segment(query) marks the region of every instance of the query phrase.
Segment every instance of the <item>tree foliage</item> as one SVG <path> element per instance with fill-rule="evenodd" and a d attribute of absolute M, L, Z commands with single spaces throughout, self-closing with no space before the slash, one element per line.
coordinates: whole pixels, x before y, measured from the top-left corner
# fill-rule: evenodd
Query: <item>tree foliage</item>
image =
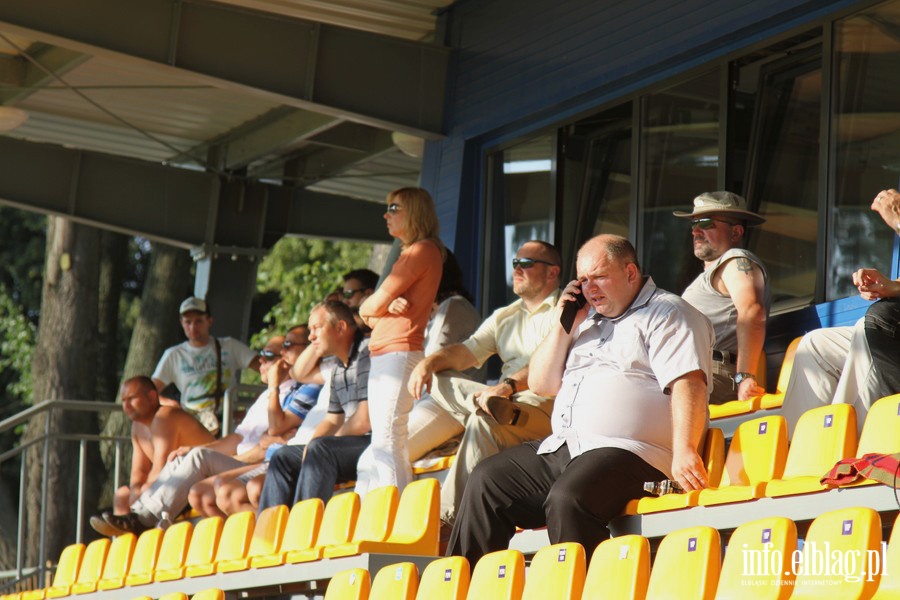
<path fill-rule="evenodd" d="M 343 285 L 343 274 L 350 270 L 367 267 L 372 251 L 372 245 L 367 243 L 349 242 L 285 237 L 275 244 L 268 256 L 262 261 L 258 269 L 257 290 L 260 294 L 277 293 L 279 299 L 263 318 L 263 328 L 254 334 L 252 342 L 259 345 L 276 332 L 282 332 L 289 326 L 307 321 L 311 308 L 336 288 Z"/>

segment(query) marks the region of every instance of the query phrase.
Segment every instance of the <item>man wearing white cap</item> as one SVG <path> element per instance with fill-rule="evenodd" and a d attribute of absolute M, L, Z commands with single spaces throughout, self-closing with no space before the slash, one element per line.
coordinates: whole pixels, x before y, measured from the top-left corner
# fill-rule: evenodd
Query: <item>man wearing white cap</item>
<path fill-rule="evenodd" d="M 180 404 L 185 410 L 193 414 L 214 434 L 218 432 L 219 424 L 215 413 L 226 389 L 235 383 L 237 371 L 243 368 L 258 369 L 259 361 L 257 354 L 241 342 L 229 337 L 213 339 L 209 332 L 213 322 L 208 303 L 201 298 L 189 297 L 183 301 L 180 307 L 180 319 L 187 341 L 166 350 L 152 375 L 153 383 L 160 392 L 170 384 L 174 384 L 181 394 Z"/>
<path fill-rule="evenodd" d="M 747 209 L 745 198 L 726 191 L 705 192 L 695 198 L 693 212 L 674 211 L 675 217 L 691 219 L 694 255 L 704 262 L 704 271 L 683 292 L 682 297 L 709 318 L 714 327 L 716 338 L 713 353 L 713 378 L 710 403 L 721 403 L 736 399 L 744 400 L 766 392 L 757 383 L 756 366 L 763 347 L 771 299 L 768 274 L 761 260 L 754 254 L 740 247 L 748 227 L 764 223 L 765 219 Z"/>

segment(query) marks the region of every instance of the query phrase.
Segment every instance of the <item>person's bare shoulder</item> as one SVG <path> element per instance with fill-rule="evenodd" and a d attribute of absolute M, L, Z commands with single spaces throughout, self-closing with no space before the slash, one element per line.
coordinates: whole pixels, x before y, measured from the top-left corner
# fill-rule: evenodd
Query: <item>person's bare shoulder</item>
<path fill-rule="evenodd" d="M 178 445 L 198 445 L 207 443 L 214 439 L 207 429 L 195 418 L 179 407 L 161 406 L 154 418 L 153 429 L 164 429 L 168 432 L 173 432 L 178 440 Z"/>

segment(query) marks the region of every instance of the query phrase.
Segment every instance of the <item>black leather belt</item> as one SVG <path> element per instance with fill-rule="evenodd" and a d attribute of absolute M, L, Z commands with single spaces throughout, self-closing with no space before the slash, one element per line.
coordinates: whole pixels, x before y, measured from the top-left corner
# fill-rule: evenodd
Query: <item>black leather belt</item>
<path fill-rule="evenodd" d="M 736 364 L 736 356 L 728 353 L 723 353 L 717 350 L 712 350 L 712 359 L 717 362 L 732 364 Z"/>

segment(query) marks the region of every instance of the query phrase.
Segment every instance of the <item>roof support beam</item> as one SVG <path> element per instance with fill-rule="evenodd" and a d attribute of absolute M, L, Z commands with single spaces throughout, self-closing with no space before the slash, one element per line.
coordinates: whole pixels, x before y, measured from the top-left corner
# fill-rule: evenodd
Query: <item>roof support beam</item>
<path fill-rule="evenodd" d="M 37 66 L 23 57 L 18 56 L 2 60 L 15 69 L 15 79 L 7 76 L 7 71 L 0 66 L 0 81 L 14 87 L 8 89 L 0 88 L 0 104 L 6 105 L 15 104 L 37 91 L 40 87 L 53 82 L 52 72 L 60 76 L 89 59 L 88 55 L 53 46 L 41 45 L 27 49 L 29 53 L 41 66 Z"/>
<path fill-rule="evenodd" d="M 92 55 L 110 54 L 131 57 L 188 71 L 214 85 L 255 91 L 287 105 L 433 139 L 441 137 L 449 49 L 438 45 L 409 41 L 323 24 L 193 0 L 78 0 L 28 0 L 27 2 L 0 2 L 0 26 L 42 41 Z"/>
<path fill-rule="evenodd" d="M 253 248 L 261 237 L 266 248 L 286 234 L 385 242 L 389 241 L 382 222 L 383 207 L 375 203 L 239 179 L 230 179 L 213 174 L 91 152 L 0 137 L 0 156 L 4 156 L 4 167 L 0 172 L 0 203 L 32 211 L 67 217 L 93 226 L 145 237 L 184 248 L 213 245 Z M 249 205 L 265 207 L 260 216 L 263 235 L 240 213 Z"/>

